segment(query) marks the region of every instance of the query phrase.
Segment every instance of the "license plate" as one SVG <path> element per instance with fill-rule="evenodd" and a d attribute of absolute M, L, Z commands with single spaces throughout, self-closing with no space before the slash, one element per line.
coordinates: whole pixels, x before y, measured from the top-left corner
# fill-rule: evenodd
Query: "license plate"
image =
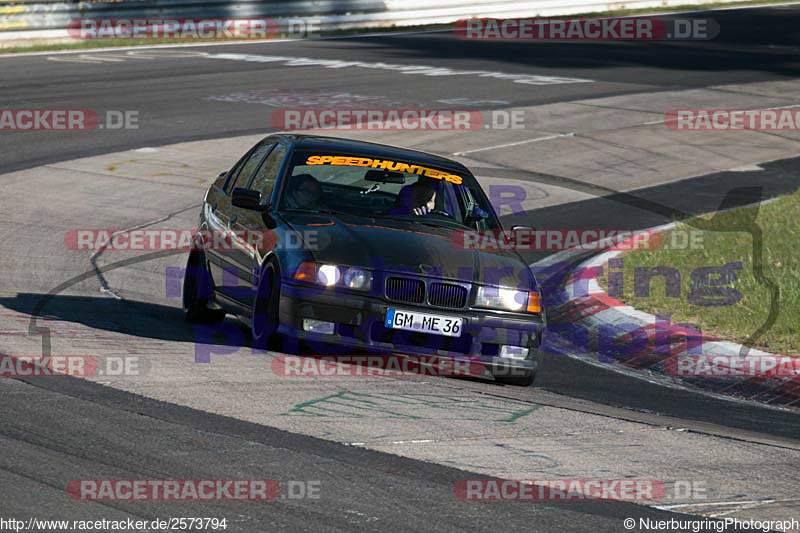
<path fill-rule="evenodd" d="M 385 321 L 385 327 L 392 329 L 399 329 L 455 337 L 461 336 L 462 331 L 463 319 L 445 316 L 405 311 L 393 309 L 388 309 Z"/>

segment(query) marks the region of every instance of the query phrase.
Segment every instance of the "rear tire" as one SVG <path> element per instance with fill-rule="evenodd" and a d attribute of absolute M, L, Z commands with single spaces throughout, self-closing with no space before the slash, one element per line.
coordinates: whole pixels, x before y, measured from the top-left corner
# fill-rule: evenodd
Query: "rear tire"
<path fill-rule="evenodd" d="M 183 313 L 187 321 L 194 323 L 219 323 L 223 321 L 226 314 L 223 310 L 215 309 L 209 309 L 208 304 L 213 292 L 213 283 L 209 272 L 206 267 L 205 257 L 202 251 L 192 250 L 189 255 L 184 278 L 182 300 Z"/>

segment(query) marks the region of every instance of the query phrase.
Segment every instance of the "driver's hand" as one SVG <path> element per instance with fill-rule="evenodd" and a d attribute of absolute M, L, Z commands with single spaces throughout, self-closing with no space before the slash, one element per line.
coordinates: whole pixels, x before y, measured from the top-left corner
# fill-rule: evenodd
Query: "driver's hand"
<path fill-rule="evenodd" d="M 416 215 L 423 216 L 429 214 L 431 210 L 429 209 L 427 205 L 419 207 L 413 209 L 414 214 Z"/>

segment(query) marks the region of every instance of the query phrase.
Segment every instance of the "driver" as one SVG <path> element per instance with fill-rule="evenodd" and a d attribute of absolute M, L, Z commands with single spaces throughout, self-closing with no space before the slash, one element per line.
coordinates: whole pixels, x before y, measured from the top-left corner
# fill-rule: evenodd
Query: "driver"
<path fill-rule="evenodd" d="M 434 182 L 427 180 L 418 180 L 412 187 L 411 199 L 412 211 L 415 215 L 423 216 L 428 214 L 435 209 L 436 194 L 436 190 Z"/>
<path fill-rule="evenodd" d="M 286 205 L 288 208 L 301 209 L 317 209 L 321 208 L 322 189 L 316 178 L 309 174 L 299 174 L 291 178 L 291 182 L 286 194 Z"/>

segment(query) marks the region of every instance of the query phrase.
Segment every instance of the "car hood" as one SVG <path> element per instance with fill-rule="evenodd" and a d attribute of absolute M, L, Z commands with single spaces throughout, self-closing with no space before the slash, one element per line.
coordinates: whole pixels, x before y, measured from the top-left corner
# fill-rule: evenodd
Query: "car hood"
<path fill-rule="evenodd" d="M 456 228 L 432 226 L 385 219 L 367 219 L 354 217 L 311 213 L 285 213 L 284 218 L 293 230 L 307 235 L 315 231 L 318 244 L 311 253 L 316 262 L 369 268 L 380 271 L 413 274 L 460 281 L 512 287 L 528 290 L 536 283 L 526 264 L 515 251 L 479 251 L 459 249 L 451 243 L 450 239 Z"/>

